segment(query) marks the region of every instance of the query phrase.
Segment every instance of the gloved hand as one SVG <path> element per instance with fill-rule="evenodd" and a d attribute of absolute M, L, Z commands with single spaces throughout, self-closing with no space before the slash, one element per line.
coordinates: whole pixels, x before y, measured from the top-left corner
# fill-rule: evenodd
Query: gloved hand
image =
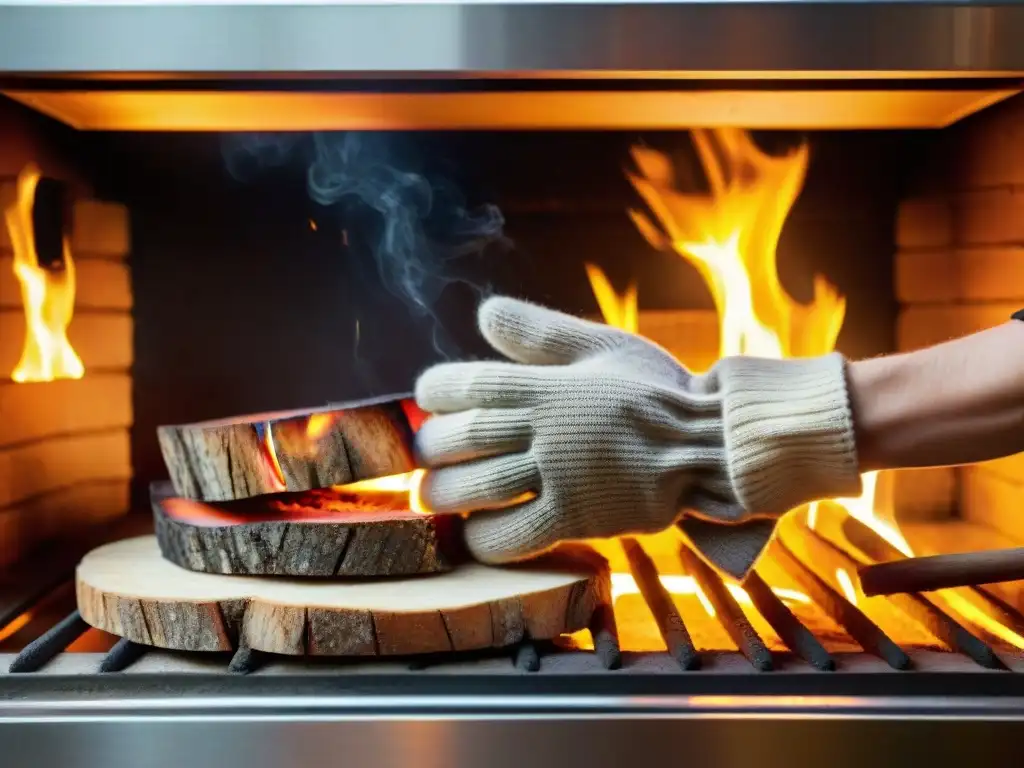
<path fill-rule="evenodd" d="M 416 397 L 420 407 L 434 414 L 417 433 L 417 451 L 428 472 L 420 493 L 435 512 L 470 512 L 465 531 L 470 552 L 482 562 L 502 563 L 536 555 L 564 540 L 658 532 L 684 516 L 681 527 L 712 564 L 740 578 L 765 546 L 779 514 L 810 500 L 861 492 L 843 358 L 838 355 L 802 360 L 724 359 L 707 375 L 695 377 L 663 349 L 635 335 L 510 298 L 494 297 L 479 307 L 479 327 L 488 344 L 514 362 L 444 363 L 427 370 L 417 382 Z"/>

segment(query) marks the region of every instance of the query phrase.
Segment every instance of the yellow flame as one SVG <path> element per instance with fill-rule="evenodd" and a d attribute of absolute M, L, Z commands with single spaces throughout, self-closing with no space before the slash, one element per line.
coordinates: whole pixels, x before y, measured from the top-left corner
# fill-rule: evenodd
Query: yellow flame
<path fill-rule="evenodd" d="M 365 493 L 381 492 L 388 493 L 398 493 L 407 492 L 409 496 L 409 504 L 411 511 L 421 514 L 427 514 L 431 513 L 422 499 L 421 486 L 426 473 L 424 469 L 417 469 L 409 472 L 358 481 L 341 486 L 334 486 L 338 490 L 343 490 L 348 492 Z"/>
<path fill-rule="evenodd" d="M 973 604 L 956 590 L 949 589 L 938 592 L 950 608 L 969 622 L 1008 643 L 1018 648 L 1024 648 L 1024 637 L 987 614 L 981 609 Z"/>
<path fill-rule="evenodd" d="M 638 171 L 628 176 L 656 220 L 637 210 L 629 213 L 643 236 L 655 247 L 676 252 L 696 268 L 708 285 L 719 317 L 721 357 L 741 354 L 772 358 L 816 356 L 832 352 L 845 315 L 845 300 L 822 276 L 815 276 L 813 300 L 807 306 L 794 300 L 782 286 L 777 269 L 777 246 L 784 222 L 802 187 L 810 155 L 806 143 L 778 156 L 763 152 L 745 130 L 729 128 L 693 132 L 694 145 L 707 179 L 709 191 L 700 195 L 679 193 L 672 164 L 667 156 L 649 148 L 634 148 L 633 157 Z M 842 506 L 856 508 L 858 518 L 875 527 L 872 513 L 876 478 L 873 473 L 864 476 L 864 493 L 856 499 L 837 499 Z"/>
<path fill-rule="evenodd" d="M 75 292 L 75 269 L 68 238 L 62 240 L 62 264 L 59 268 L 45 269 L 39 265 L 32 217 L 36 190 L 42 174 L 33 163 L 23 169 L 17 180 L 15 200 L 4 210 L 13 250 L 14 274 L 20 282 L 25 315 L 25 338 L 21 358 L 10 376 L 16 382 L 34 382 L 82 378 L 85 367 L 67 339 L 67 330 L 73 315 Z"/>
<path fill-rule="evenodd" d="M 692 576 L 663 574 L 658 578 L 666 590 L 675 595 L 692 595 L 698 598 L 710 616 L 715 616 L 714 608 L 696 580 Z M 611 579 L 612 602 L 625 595 L 640 594 L 639 588 L 634 578 L 628 573 L 612 573 Z M 808 596 L 798 591 L 781 588 L 773 588 L 774 592 L 783 600 L 790 603 L 808 604 L 811 602 Z M 753 605 L 752 600 L 747 592 L 738 584 L 730 583 L 726 585 L 733 597 L 742 605 Z"/>
<path fill-rule="evenodd" d="M 271 471 L 271 480 L 276 491 L 283 491 L 287 489 L 287 482 L 277 454 L 277 449 L 273 434 L 272 426 L 272 422 L 267 422 L 262 425 L 262 443 L 264 454 Z"/>
<path fill-rule="evenodd" d="M 634 333 L 639 331 L 638 320 L 637 287 L 635 282 L 630 284 L 625 293 L 620 296 L 612 286 L 604 272 L 594 264 L 586 263 L 585 267 L 591 287 L 605 322 L 609 325 Z"/>
<path fill-rule="evenodd" d="M 306 438 L 313 441 L 319 440 L 327 432 L 334 422 L 334 415 L 331 413 L 315 413 L 310 416 L 307 422 L 306 429 Z"/>
<path fill-rule="evenodd" d="M 628 176 L 656 219 L 660 228 L 644 213 L 630 210 L 631 218 L 653 246 L 678 253 L 699 271 L 709 288 L 718 313 L 721 331 L 720 356 L 744 354 L 768 357 L 812 356 L 831 352 L 843 321 L 846 302 L 822 276 L 815 277 L 813 302 L 804 306 L 791 298 L 780 283 L 776 265 L 776 247 L 786 218 L 802 187 L 810 154 L 806 143 L 783 155 L 769 155 L 761 150 L 746 131 L 731 129 L 694 131 L 694 143 L 710 187 L 707 194 L 684 194 L 678 191 L 672 164 L 667 156 L 652 149 L 634 148 L 633 157 L 639 171 Z"/>
<path fill-rule="evenodd" d="M 628 176 L 654 217 L 638 211 L 629 212 L 638 229 L 655 248 L 674 251 L 699 270 L 712 295 L 720 325 L 720 356 L 743 354 L 774 358 L 816 356 L 832 352 L 845 315 L 845 299 L 821 276 L 814 277 L 814 294 L 810 305 L 799 304 L 784 290 L 777 272 L 776 251 L 783 224 L 802 187 L 810 155 L 806 143 L 780 156 L 764 153 L 746 131 L 732 128 L 694 131 L 694 145 L 710 189 L 706 194 L 679 193 L 672 164 L 668 156 L 648 148 L 634 148 L 633 157 L 638 171 Z M 868 526 L 905 556 L 913 556 L 913 550 L 896 525 L 891 502 L 891 485 L 880 494 L 880 476 L 891 484 L 892 474 L 864 473 L 860 497 L 833 499 L 858 521 Z M 957 614 L 1015 646 L 1024 648 L 1024 639 L 956 591 L 944 590 L 939 593 Z M 591 274 L 591 282 L 607 322 L 620 324 L 624 296 L 617 311 L 607 296 L 615 292 Z M 850 574 L 840 569 L 836 574 L 837 583 L 854 604 L 857 594 Z M 807 505 L 808 524 L 813 529 L 817 521 L 818 504 Z M 635 288 L 627 295 L 636 306 Z"/>
<path fill-rule="evenodd" d="M 858 597 L 856 589 L 850 576 L 846 570 L 841 568 L 837 568 L 836 573 L 836 579 L 845 596 L 852 604 L 856 605 L 858 601 Z"/>
<path fill-rule="evenodd" d="M 876 532 L 881 537 L 904 555 L 913 557 L 913 552 L 909 544 L 900 531 L 894 520 L 888 519 L 890 514 L 884 514 L 885 510 L 881 509 L 879 493 L 879 472 L 870 472 L 862 475 L 863 490 L 861 496 L 854 498 L 837 498 L 832 500 L 841 506 L 853 517 Z"/>

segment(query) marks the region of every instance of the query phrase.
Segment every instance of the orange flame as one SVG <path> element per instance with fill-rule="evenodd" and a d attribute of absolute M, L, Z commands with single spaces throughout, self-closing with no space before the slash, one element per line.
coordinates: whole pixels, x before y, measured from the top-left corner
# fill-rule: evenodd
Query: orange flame
<path fill-rule="evenodd" d="M 13 636 L 27 625 L 33 619 L 33 613 L 29 611 L 18 616 L 0 630 L 0 643 Z"/>
<path fill-rule="evenodd" d="M 649 148 L 633 148 L 638 173 L 627 175 L 656 218 L 660 228 L 643 212 L 629 211 L 635 225 L 653 246 L 678 253 L 698 270 L 709 287 L 719 316 L 721 357 L 742 354 L 773 358 L 816 356 L 832 352 L 845 315 L 845 300 L 822 276 L 815 276 L 813 300 L 807 306 L 796 301 L 783 288 L 777 272 L 777 246 L 784 222 L 802 187 L 810 155 L 805 143 L 783 155 L 770 155 L 761 150 L 746 131 L 732 128 L 694 131 L 694 144 L 709 184 L 708 194 L 689 195 L 678 192 L 670 158 Z M 874 473 L 864 475 L 864 491 L 860 498 L 836 500 L 863 521 L 876 528 L 873 507 L 876 478 Z"/>
<path fill-rule="evenodd" d="M 326 434 L 334 422 L 334 415 L 331 413 L 315 413 L 310 416 L 307 422 L 306 429 L 306 438 L 311 441 L 317 441 Z"/>
<path fill-rule="evenodd" d="M 832 352 L 845 315 L 845 300 L 821 275 L 814 278 L 814 297 L 809 305 L 798 304 L 783 288 L 777 272 L 776 251 L 783 224 L 802 187 L 809 157 L 806 143 L 783 155 L 769 155 L 761 150 L 746 131 L 732 128 L 694 131 L 694 144 L 708 181 L 709 194 L 690 195 L 679 192 L 670 158 L 649 148 L 634 148 L 633 155 L 638 171 L 627 175 L 660 226 L 643 212 L 629 211 L 637 228 L 654 247 L 676 252 L 699 271 L 711 291 L 720 323 L 720 356 L 745 354 L 774 358 L 816 356 Z M 896 524 L 891 502 L 891 475 L 874 472 L 862 475 L 863 491 L 859 497 L 832 500 L 908 557 L 914 552 Z M 949 606 L 970 622 L 1022 649 L 1024 639 L 953 590 L 941 591 Z M 591 275 L 591 282 L 607 322 L 619 324 L 624 310 L 604 311 L 608 300 L 597 291 L 610 291 Z M 838 570 L 835 581 L 853 603 L 859 595 L 848 572 Z M 817 503 L 808 506 L 808 523 L 813 529 L 817 518 Z M 634 289 L 628 296 L 636 302 Z"/>
<path fill-rule="evenodd" d="M 638 229 L 655 248 L 675 251 L 697 269 L 710 289 L 720 324 L 720 356 L 746 354 L 777 358 L 824 354 L 832 350 L 845 316 L 845 301 L 825 279 L 816 276 L 814 299 L 810 305 L 799 304 L 786 293 L 777 275 L 776 248 L 786 218 L 802 187 L 809 155 L 806 144 L 782 156 L 767 155 L 740 129 L 694 132 L 694 143 L 708 180 L 709 194 L 689 195 L 679 192 L 670 158 L 649 148 L 634 148 L 633 156 L 639 172 L 627 175 L 659 224 L 640 211 L 628 212 Z M 637 330 L 637 290 L 633 285 L 620 297 L 600 270 L 588 263 L 586 272 L 605 321 L 633 332 Z M 711 617 L 714 609 L 693 578 L 662 576 L 663 583 L 672 594 L 695 594 Z M 630 574 L 613 574 L 613 597 L 637 589 Z M 750 604 L 750 597 L 736 584 L 728 586 L 741 603 Z M 874 492 L 874 478 L 866 478 L 865 492 L 868 509 Z M 795 591 L 789 598 L 810 603 L 809 597 Z"/>
<path fill-rule="evenodd" d="M 10 376 L 16 382 L 35 382 L 81 378 L 84 374 L 83 363 L 68 341 L 67 330 L 73 315 L 75 292 L 75 269 L 68 240 L 64 238 L 62 244 L 62 265 L 55 269 L 45 269 L 39 265 L 32 217 L 36 190 L 42 174 L 33 163 L 23 169 L 17 180 L 15 200 L 4 211 L 13 249 L 14 273 L 21 285 L 26 325 L 22 356 Z"/>

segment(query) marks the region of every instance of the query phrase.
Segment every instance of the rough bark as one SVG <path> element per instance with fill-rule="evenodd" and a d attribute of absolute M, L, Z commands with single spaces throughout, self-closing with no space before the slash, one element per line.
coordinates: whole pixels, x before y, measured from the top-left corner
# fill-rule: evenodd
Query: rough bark
<path fill-rule="evenodd" d="M 206 501 L 227 501 L 276 492 L 308 490 L 409 471 L 415 467 L 411 450 L 414 422 L 418 417 L 409 399 L 391 398 L 308 410 L 270 413 L 183 425 L 158 427 L 158 440 L 177 496 Z"/>
<path fill-rule="evenodd" d="M 383 656 L 471 650 L 505 646 L 529 638 L 541 640 L 587 628 L 597 607 L 609 605 L 610 595 L 609 573 L 603 560 L 567 553 L 537 560 L 529 565 L 497 568 L 472 563 L 443 574 L 412 579 L 346 583 L 255 578 L 202 574 L 180 569 L 161 557 L 155 537 L 149 536 L 110 543 L 89 553 L 77 567 L 76 582 L 79 611 L 89 625 L 139 643 L 186 651 L 231 651 L 240 645 L 256 650 L 290 655 Z"/>
<path fill-rule="evenodd" d="M 264 496 L 239 501 L 211 504 L 174 497 L 170 482 L 153 483 L 150 492 L 155 532 L 163 557 L 188 570 L 222 574 L 312 577 L 360 577 L 405 576 L 446 571 L 465 557 L 461 534 L 462 520 L 459 516 L 418 514 L 408 510 L 407 493 L 362 493 L 357 495 L 331 489 Z"/>

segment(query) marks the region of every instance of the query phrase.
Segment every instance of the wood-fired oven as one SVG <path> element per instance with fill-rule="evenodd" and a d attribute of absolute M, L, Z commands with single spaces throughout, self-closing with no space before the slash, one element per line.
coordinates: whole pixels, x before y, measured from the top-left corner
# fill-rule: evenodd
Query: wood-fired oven
<path fill-rule="evenodd" d="M 863 763 L 933 751 L 978 761 L 1014 753 L 1014 726 L 1024 714 L 1024 582 L 1011 582 L 917 595 L 865 598 L 856 581 L 860 566 L 920 554 L 1001 548 L 1024 543 L 1024 458 L 868 476 L 863 497 L 828 501 L 790 513 L 750 581 L 731 585 L 667 536 L 594 545 L 610 564 L 611 601 L 583 631 L 538 643 L 521 631 L 508 649 L 452 652 L 370 659 L 332 656 L 307 622 L 280 654 L 249 647 L 226 615 L 220 652 L 186 652 L 158 637 L 141 606 L 133 631 L 121 609 L 122 637 L 88 626 L 77 611 L 73 569 L 87 550 L 152 529 L 150 489 L 168 477 L 158 426 L 358 400 L 411 389 L 417 373 L 436 360 L 488 354 L 473 328 L 473 308 L 483 295 L 507 292 L 642 333 L 699 371 L 724 354 L 815 355 L 837 349 L 854 358 L 915 349 L 1005 322 L 1024 300 L 1024 8 L 965 0 L 959 3 L 814 2 L 267 4 L 0 4 L 0 652 L 1 730 L 20 763 L 164 765 L 183 756 L 199 765 L 320 762 L 340 751 L 366 767 L 426 759 L 436 765 L 601 764 L 693 754 L 722 764 Z"/>

